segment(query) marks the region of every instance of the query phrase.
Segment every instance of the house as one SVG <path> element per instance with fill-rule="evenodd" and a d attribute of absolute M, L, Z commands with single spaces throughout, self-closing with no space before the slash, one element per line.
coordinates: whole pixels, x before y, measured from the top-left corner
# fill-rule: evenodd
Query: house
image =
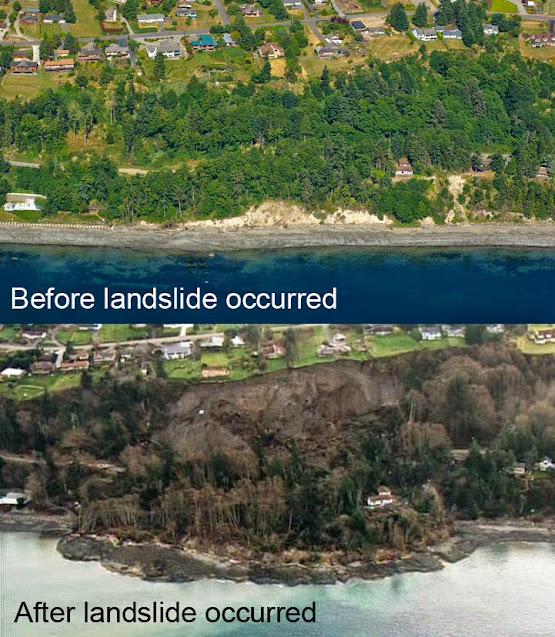
<path fill-rule="evenodd" d="M 13 380 L 19 380 L 25 376 L 26 370 L 19 368 L 8 367 L 0 372 L 0 381 Z"/>
<path fill-rule="evenodd" d="M 488 24 L 484 24 L 483 31 L 484 35 L 489 36 L 494 35 L 498 35 L 499 33 L 499 27 L 496 25 Z"/>
<path fill-rule="evenodd" d="M 261 349 L 262 356 L 267 359 L 277 359 L 281 358 L 286 355 L 286 350 L 283 345 L 278 343 L 279 344 L 272 344 L 268 346 L 263 346 Z"/>
<path fill-rule="evenodd" d="M 163 24 L 165 21 L 165 16 L 162 14 L 147 14 L 143 13 L 137 15 L 137 22 L 145 24 Z"/>
<path fill-rule="evenodd" d="M 102 52 L 94 43 L 90 42 L 83 46 L 81 50 L 78 55 L 78 62 L 91 62 L 100 61 L 102 58 Z"/>
<path fill-rule="evenodd" d="M 229 376 L 230 372 L 230 369 L 226 367 L 209 366 L 202 369 L 201 374 L 202 378 L 207 379 L 223 377 Z"/>
<path fill-rule="evenodd" d="M 200 346 L 203 349 L 220 349 L 223 347 L 225 339 L 221 336 L 211 336 L 210 338 L 205 340 L 201 341 Z"/>
<path fill-rule="evenodd" d="M 441 32 L 443 36 L 443 39 L 447 39 L 462 40 L 462 33 L 463 32 L 458 29 L 445 29 L 441 31 Z"/>
<path fill-rule="evenodd" d="M 515 477 L 522 477 L 526 476 L 527 471 L 526 470 L 526 464 L 522 462 L 517 462 L 513 468 L 512 472 Z"/>
<path fill-rule="evenodd" d="M 505 328 L 504 324 L 489 324 L 491 325 L 486 325 L 486 332 L 489 334 L 496 335 L 503 334 L 505 330 Z"/>
<path fill-rule="evenodd" d="M 70 51 L 61 47 L 58 47 L 55 51 L 55 56 L 56 58 L 65 57 L 69 57 L 70 53 Z"/>
<path fill-rule="evenodd" d="M 62 16 L 55 14 L 46 14 L 43 18 L 43 23 L 46 24 L 65 24 L 65 20 Z"/>
<path fill-rule="evenodd" d="M 260 56 L 269 59 L 275 59 L 285 57 L 285 53 L 283 48 L 274 42 L 268 42 L 259 47 L 258 52 Z"/>
<path fill-rule="evenodd" d="M 44 63 L 44 67 L 45 71 L 50 72 L 57 72 L 72 71 L 75 67 L 75 62 L 71 59 L 66 60 L 46 60 Z"/>
<path fill-rule="evenodd" d="M 331 59 L 339 57 L 345 57 L 349 56 L 349 52 L 347 49 L 335 47 L 328 47 L 320 46 L 315 48 L 315 52 L 320 59 Z"/>
<path fill-rule="evenodd" d="M 412 29 L 412 33 L 417 40 L 422 41 L 431 41 L 437 39 L 437 33 L 435 27 L 428 28 L 424 27 L 422 28 L 416 28 Z"/>
<path fill-rule="evenodd" d="M 177 8 L 190 9 L 192 8 L 192 5 L 190 1 L 188 0 L 178 0 L 177 4 Z"/>
<path fill-rule="evenodd" d="M 344 335 L 340 334 L 336 334 L 330 342 L 325 342 L 321 344 L 318 350 L 318 356 L 322 357 L 325 356 L 346 354 L 352 351 L 350 346 L 346 344 L 346 339 Z"/>
<path fill-rule="evenodd" d="M 7 492 L 6 494 L 0 497 L 0 508 L 3 512 L 9 510 L 13 507 L 23 507 L 31 501 L 27 497 L 24 492 Z"/>
<path fill-rule="evenodd" d="M 28 193 L 8 193 L 6 196 L 6 202 L 4 206 L 5 211 L 24 210 L 32 210 L 36 211 L 41 209 L 36 200 L 39 199 L 45 199 L 43 195 Z"/>
<path fill-rule="evenodd" d="M 535 344 L 539 345 L 551 343 L 555 343 L 555 328 L 544 328 L 542 329 L 530 329 L 528 332 L 528 336 Z"/>
<path fill-rule="evenodd" d="M 189 9 L 182 8 L 178 8 L 175 13 L 176 18 L 177 17 L 184 17 L 188 18 L 195 19 L 198 17 L 196 11 L 193 11 Z"/>
<path fill-rule="evenodd" d="M 397 176 L 408 176 L 412 177 L 414 173 L 412 166 L 410 162 L 407 157 L 403 157 L 398 160 L 396 167 L 395 174 Z"/>
<path fill-rule="evenodd" d="M 540 166 L 537 171 L 535 178 L 540 180 L 543 181 L 548 181 L 550 178 L 546 166 Z"/>
<path fill-rule="evenodd" d="M 127 44 L 120 44 L 112 43 L 107 46 L 105 50 L 105 54 L 108 59 L 119 58 L 117 59 L 129 58 L 130 54 L 130 50 Z"/>
<path fill-rule="evenodd" d="M 547 46 L 555 46 L 555 34 L 549 33 L 544 33 L 540 34 L 530 34 L 524 37 L 524 39 L 530 41 L 532 47 L 537 48 L 541 48 Z"/>
<path fill-rule="evenodd" d="M 167 39 L 152 43 L 146 43 L 145 47 L 148 57 L 151 59 L 155 58 L 158 53 L 162 53 L 163 56 L 168 59 L 175 59 L 180 58 L 183 52 L 180 43 L 172 39 Z"/>
<path fill-rule="evenodd" d="M 114 362 L 116 357 L 116 353 L 114 349 L 110 348 L 103 348 L 96 350 L 93 354 L 93 365 L 97 366 L 98 365 L 110 364 Z"/>
<path fill-rule="evenodd" d="M 61 364 L 60 370 L 65 373 L 77 372 L 82 371 L 89 370 L 90 364 L 88 360 L 69 360 L 71 361 L 66 361 Z"/>
<path fill-rule="evenodd" d="M 366 31 L 367 27 L 366 26 L 363 22 L 358 20 L 355 20 L 350 22 L 351 27 L 353 28 L 355 32 L 361 33 L 365 31 Z"/>
<path fill-rule="evenodd" d="M 552 459 L 546 456 L 541 461 L 537 462 L 534 466 L 534 468 L 542 472 L 550 470 L 555 470 L 555 464 L 552 460 Z"/>
<path fill-rule="evenodd" d="M 31 74 L 36 72 L 38 68 L 38 63 L 24 59 L 15 60 L 10 63 L 10 71 L 15 74 Z"/>
<path fill-rule="evenodd" d="M 30 369 L 31 374 L 38 375 L 48 375 L 54 373 L 55 369 L 56 369 L 54 363 L 47 361 L 39 361 L 31 364 Z"/>
<path fill-rule="evenodd" d="M 450 338 L 465 338 L 466 332 L 466 328 L 463 326 L 445 325 L 441 325 L 441 329 L 444 335 Z"/>
<path fill-rule="evenodd" d="M 32 341 L 37 341 L 42 340 L 47 337 L 47 332 L 44 330 L 38 330 L 26 328 L 23 328 L 21 332 L 21 337 L 27 340 Z"/>
<path fill-rule="evenodd" d="M 390 335 L 394 333 L 394 326 L 387 324 L 368 324 L 363 327 L 363 331 L 365 335 L 381 336 L 385 336 Z"/>
<path fill-rule="evenodd" d="M 340 46 L 343 44 L 343 40 L 338 36 L 334 34 L 324 38 L 326 44 L 330 46 Z"/>
<path fill-rule="evenodd" d="M 243 347 L 245 346 L 245 342 L 243 338 L 237 335 L 231 339 L 231 344 L 234 348 Z"/>
<path fill-rule="evenodd" d="M 118 19 L 118 10 L 117 6 L 110 5 L 106 10 L 105 13 L 105 20 L 106 22 L 110 22 L 112 23 L 117 21 Z"/>
<path fill-rule="evenodd" d="M 301 9 L 302 7 L 302 0 L 283 0 L 283 2 L 284 6 L 288 9 Z"/>
<path fill-rule="evenodd" d="M 418 330 L 420 334 L 423 341 L 430 341 L 441 340 L 442 336 L 441 330 L 436 326 L 419 326 Z"/>
<path fill-rule="evenodd" d="M 26 24 L 37 24 L 39 20 L 39 16 L 37 14 L 29 13 L 26 12 L 20 19 L 21 23 Z"/>
<path fill-rule="evenodd" d="M 396 500 L 388 487 L 382 486 L 378 488 L 378 494 L 367 497 L 367 505 L 371 510 L 378 509 L 386 508 L 394 504 Z"/>
<path fill-rule="evenodd" d="M 191 341 L 184 341 L 182 342 L 169 344 L 162 347 L 160 350 L 164 359 L 167 360 L 181 360 L 188 357 L 192 355 L 194 347 L 194 343 Z"/>
<path fill-rule="evenodd" d="M 242 5 L 240 9 L 243 16 L 246 17 L 262 17 L 263 13 L 262 9 L 258 7 L 246 5 Z"/>
<path fill-rule="evenodd" d="M 386 32 L 385 27 L 367 27 L 365 31 L 366 34 L 371 37 L 376 37 L 385 35 Z"/>
<path fill-rule="evenodd" d="M 216 48 L 217 44 L 213 37 L 208 34 L 202 34 L 195 40 L 191 41 L 191 45 L 195 51 L 210 51 Z"/>
<path fill-rule="evenodd" d="M 223 40 L 226 47 L 232 47 L 236 46 L 236 43 L 229 33 L 224 33 L 222 37 L 223 37 Z"/>

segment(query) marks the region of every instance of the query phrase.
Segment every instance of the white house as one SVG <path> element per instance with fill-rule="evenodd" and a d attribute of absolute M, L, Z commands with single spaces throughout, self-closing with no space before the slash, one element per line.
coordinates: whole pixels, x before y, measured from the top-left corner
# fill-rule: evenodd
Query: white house
<path fill-rule="evenodd" d="M 25 376 L 26 372 L 24 369 L 8 367 L 0 372 L 0 380 L 17 380 Z"/>
<path fill-rule="evenodd" d="M 245 346 L 245 342 L 243 338 L 238 335 L 235 335 L 231 340 L 231 342 L 232 346 L 237 348 L 239 347 L 243 347 Z"/>
<path fill-rule="evenodd" d="M 432 27 L 433 28 L 416 28 L 412 29 L 412 33 L 418 41 L 429 41 L 437 39 L 437 34 L 436 29 Z"/>
<path fill-rule="evenodd" d="M 154 59 L 158 53 L 162 53 L 163 56 L 168 59 L 175 59 L 181 57 L 182 53 L 182 49 L 180 43 L 172 39 L 167 39 L 156 42 L 145 44 L 147 55 L 150 59 Z"/>
<path fill-rule="evenodd" d="M 163 24 L 165 20 L 165 16 L 162 14 L 137 14 L 137 22 L 141 23 L 150 24 Z"/>
<path fill-rule="evenodd" d="M 36 200 L 39 199 L 46 199 L 46 197 L 42 195 L 33 193 L 7 193 L 6 198 L 6 202 L 3 207 L 7 211 L 36 211 L 41 209 Z"/>
<path fill-rule="evenodd" d="M 555 464 L 552 460 L 552 459 L 546 456 L 546 457 L 537 463 L 536 462 L 535 468 L 541 471 L 555 470 Z"/>
<path fill-rule="evenodd" d="M 161 348 L 162 355 L 165 360 L 181 360 L 192 355 L 194 345 L 195 344 L 191 341 L 178 342 L 180 343 L 169 344 Z"/>
<path fill-rule="evenodd" d="M 422 340 L 427 341 L 432 341 L 441 339 L 442 335 L 441 331 L 438 327 L 434 326 L 419 326 L 419 330 Z"/>
<path fill-rule="evenodd" d="M 498 35 L 499 33 L 499 27 L 496 25 L 489 24 L 485 24 L 483 28 L 483 34 L 489 36 L 494 35 Z"/>
<path fill-rule="evenodd" d="M 208 349 L 219 349 L 223 347 L 225 338 L 221 336 L 212 336 L 208 339 L 204 340 L 200 343 L 201 348 Z"/>
<path fill-rule="evenodd" d="M 367 497 L 367 504 L 370 509 L 384 508 L 393 505 L 395 502 L 395 498 L 388 487 L 382 486 L 378 488 L 378 494 Z"/>
<path fill-rule="evenodd" d="M 118 8 L 115 6 L 111 6 L 106 9 L 105 16 L 105 21 L 108 22 L 116 22 L 118 18 Z"/>

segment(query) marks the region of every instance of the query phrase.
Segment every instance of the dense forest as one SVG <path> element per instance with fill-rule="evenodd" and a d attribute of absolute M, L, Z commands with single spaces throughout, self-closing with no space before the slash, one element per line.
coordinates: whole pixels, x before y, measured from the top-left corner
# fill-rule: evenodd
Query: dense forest
<path fill-rule="evenodd" d="M 23 152 L 29 157 L 40 156 L 44 162 L 41 170 L 3 167 L 5 174 L 0 181 L 0 194 L 11 188 L 28 189 L 49 195 L 43 213 L 86 211 L 91 202 L 103 206 L 105 217 L 132 221 L 143 217 L 163 220 L 231 216 L 265 200 L 276 199 L 300 203 L 313 210 L 360 206 L 380 215 L 389 214 L 406 223 L 429 215 L 439 220 L 454 205 L 445 178 L 448 173 L 479 168 L 481 153 L 490 153 L 494 177 L 470 179 L 459 201 L 471 210 L 508 211 L 541 218 L 551 217 L 555 208 L 555 188 L 533 179 L 542 164 L 550 176 L 555 168 L 553 95 L 555 91 L 555 69 L 552 65 L 523 58 L 519 53 L 501 53 L 496 50 L 426 53 L 425 45 L 419 54 L 387 64 L 370 58 L 367 65 L 335 73 L 325 69 L 320 78 L 301 84 L 268 83 L 238 83 L 233 89 L 209 87 L 194 77 L 182 93 L 162 84 L 151 88 L 121 79 L 100 87 L 65 84 L 27 101 L 0 102 L 0 144 L 5 154 Z M 391 185 L 397 158 L 408 156 L 419 178 Z M 130 176 L 117 173 L 117 165 L 129 162 L 152 168 L 148 176 Z"/>
<path fill-rule="evenodd" d="M 422 352 L 367 363 L 341 362 L 276 373 L 242 382 L 189 386 L 162 380 L 118 380 L 107 375 L 94 381 L 85 375 L 81 388 L 20 403 L 4 400 L 1 406 L 3 452 L 40 455 L 32 466 L 2 460 L 3 483 L 25 485 L 37 506 L 80 502 L 77 511 L 81 531 L 111 532 L 134 539 L 161 538 L 166 541 L 234 542 L 273 552 L 287 548 L 357 550 L 388 546 L 398 550 L 425 543 L 454 518 L 536 515 L 555 512 L 555 472 L 533 472 L 533 480 L 513 476 L 515 458 L 532 470 L 538 459 L 555 454 L 555 357 L 528 357 L 507 346 L 487 344 L 461 351 L 451 350 Z M 369 512 L 365 499 L 385 483 L 399 499 L 399 505 L 385 511 Z M 452 449 L 467 449 L 466 459 L 455 461 Z"/>

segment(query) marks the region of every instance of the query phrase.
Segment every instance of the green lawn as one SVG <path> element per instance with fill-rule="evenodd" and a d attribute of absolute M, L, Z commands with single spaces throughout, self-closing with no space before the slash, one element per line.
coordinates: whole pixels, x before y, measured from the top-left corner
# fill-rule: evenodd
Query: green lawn
<path fill-rule="evenodd" d="M 12 325 L 5 325 L 0 331 L 0 342 L 12 342 L 15 338 L 15 337 L 19 335 L 20 329 Z"/>
<path fill-rule="evenodd" d="M 112 342 L 119 342 L 129 340 L 135 340 L 149 338 L 150 336 L 150 331 L 148 327 L 136 329 L 124 324 L 104 324 L 99 333 L 99 339 L 101 343 Z"/>
<path fill-rule="evenodd" d="M 97 36 L 102 35 L 102 31 L 100 27 L 100 23 L 96 18 L 96 11 L 92 5 L 86 0 L 72 0 L 72 2 L 77 19 L 75 24 L 70 25 L 70 31 L 74 36 L 79 37 Z"/>
<path fill-rule="evenodd" d="M 513 3 L 508 0 L 491 0 L 490 10 L 495 12 L 508 13 L 516 13 L 517 9 L 514 3 Z"/>
<path fill-rule="evenodd" d="M 392 356 L 417 350 L 432 349 L 430 350 L 442 349 L 450 347 L 465 347 L 465 340 L 461 338 L 445 338 L 435 341 L 419 341 L 414 339 L 410 334 L 403 333 L 387 336 L 373 337 L 371 341 L 371 349 L 373 356 L 378 357 Z"/>
<path fill-rule="evenodd" d="M 41 68 L 36 75 L 20 75 L 9 73 L 3 77 L 0 86 L 0 98 L 11 100 L 16 98 L 26 100 L 35 97 L 41 92 L 51 88 L 52 89 L 61 84 L 69 79 L 66 75 L 52 73 L 48 74 Z"/>
<path fill-rule="evenodd" d="M 90 330 L 84 331 L 77 329 L 61 329 L 57 331 L 57 338 L 60 343 L 65 344 L 71 342 L 74 346 L 87 345 L 92 343 L 92 335 Z"/>

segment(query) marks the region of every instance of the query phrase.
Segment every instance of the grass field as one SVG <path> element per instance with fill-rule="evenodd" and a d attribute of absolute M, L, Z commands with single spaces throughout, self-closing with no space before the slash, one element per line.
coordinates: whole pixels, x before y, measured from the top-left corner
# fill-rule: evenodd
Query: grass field
<path fill-rule="evenodd" d="M 56 336 L 58 341 L 63 344 L 72 343 L 74 346 L 87 345 L 92 343 L 92 335 L 89 330 L 85 331 L 77 329 L 73 330 L 69 329 L 62 329 L 57 331 Z"/>
<path fill-rule="evenodd" d="M 70 25 L 70 31 L 74 36 L 79 37 L 98 36 L 103 34 L 99 22 L 96 18 L 96 12 L 93 6 L 86 0 L 72 0 L 72 2 L 77 19 L 75 24 Z"/>
<path fill-rule="evenodd" d="M 516 13 L 517 9 L 514 3 L 510 2 L 510 0 L 491 0 L 490 10 L 495 12 L 508 13 Z"/>
<path fill-rule="evenodd" d="M 101 343 L 114 342 L 120 342 L 128 340 L 135 340 L 149 338 L 150 332 L 148 328 L 133 328 L 129 325 L 119 324 L 109 324 L 107 325 L 103 325 L 99 334 L 99 340 Z"/>
<path fill-rule="evenodd" d="M 34 75 L 20 75 L 9 73 L 3 77 L 0 86 L 0 97 L 9 100 L 21 98 L 25 100 L 30 99 L 36 96 L 42 91 L 55 87 L 71 79 L 66 76 L 68 75 L 56 74 L 47 75 L 43 69 L 39 69 L 38 73 Z"/>
<path fill-rule="evenodd" d="M 443 349 L 451 347 L 464 347 L 465 343 L 464 339 L 458 338 L 445 338 L 435 341 L 417 341 L 411 335 L 404 333 L 390 335 L 389 336 L 373 337 L 371 344 L 372 354 L 376 357 L 381 357 L 392 356 L 417 350 L 432 350 Z"/>
<path fill-rule="evenodd" d="M 544 12 L 550 15 L 555 15 L 555 0 L 547 0 L 545 7 Z"/>

